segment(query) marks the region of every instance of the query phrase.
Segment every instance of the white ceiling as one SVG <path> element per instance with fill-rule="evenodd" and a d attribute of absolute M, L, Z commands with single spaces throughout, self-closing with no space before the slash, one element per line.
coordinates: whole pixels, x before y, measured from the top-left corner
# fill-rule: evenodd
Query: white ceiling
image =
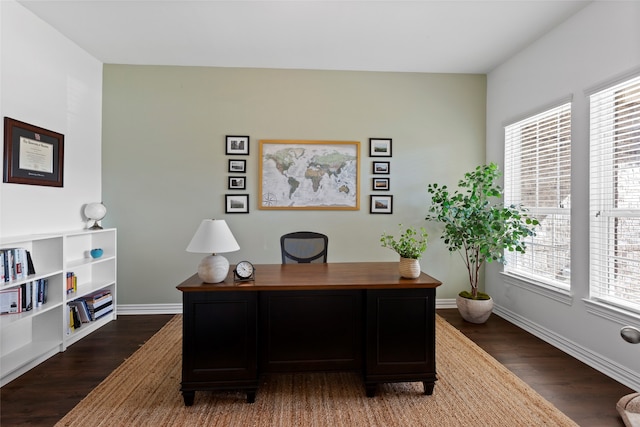
<path fill-rule="evenodd" d="M 121 64 L 179 65 L 233 67 L 461 73 L 485 73 L 584 7 L 589 1 L 567 0 L 438 1 L 434 0 L 291 0 L 285 1 L 263 0 L 201 0 L 197 1 L 175 0 L 108 1 L 86 0 L 17 0 L 23 5 L 102 62 Z"/>

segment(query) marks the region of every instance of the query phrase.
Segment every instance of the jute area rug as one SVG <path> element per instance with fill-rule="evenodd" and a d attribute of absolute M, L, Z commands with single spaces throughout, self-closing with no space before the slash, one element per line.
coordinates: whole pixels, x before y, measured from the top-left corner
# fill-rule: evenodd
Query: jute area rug
<path fill-rule="evenodd" d="M 441 318 L 437 316 L 436 355 L 438 378 L 433 395 L 423 395 L 422 383 L 379 384 L 376 396 L 367 399 L 361 377 L 354 373 L 316 373 L 268 375 L 264 377 L 253 404 L 247 404 L 244 392 L 196 392 L 194 406 L 185 407 L 180 393 L 182 317 L 177 315 L 111 374 L 55 426 L 63 426 L 280 426 L 330 426 L 334 427 L 377 426 L 576 426 L 572 421 L 502 365 Z"/>

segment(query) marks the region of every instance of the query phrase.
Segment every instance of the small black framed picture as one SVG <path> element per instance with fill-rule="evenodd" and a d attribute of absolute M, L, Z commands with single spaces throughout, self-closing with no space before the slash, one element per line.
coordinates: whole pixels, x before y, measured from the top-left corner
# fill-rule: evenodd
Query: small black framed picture
<path fill-rule="evenodd" d="M 225 197 L 225 213 L 249 213 L 249 198 L 248 194 L 226 194 Z"/>
<path fill-rule="evenodd" d="M 245 173 L 246 171 L 246 160 L 229 159 L 228 164 L 228 172 L 231 173 Z"/>
<path fill-rule="evenodd" d="M 386 161 L 381 161 L 379 162 L 375 161 L 377 162 L 373 162 L 372 169 L 372 173 L 375 174 L 389 174 L 390 172 L 390 162 Z"/>
<path fill-rule="evenodd" d="M 392 157 L 392 139 L 388 138 L 369 138 L 370 152 L 370 157 Z"/>
<path fill-rule="evenodd" d="M 390 178 L 372 178 L 372 190 L 375 191 L 388 191 L 390 188 Z"/>
<path fill-rule="evenodd" d="M 249 136 L 244 136 L 226 135 L 226 148 L 225 155 L 249 155 Z"/>
<path fill-rule="evenodd" d="M 228 179 L 228 189 L 232 190 L 233 189 L 237 189 L 242 190 L 246 189 L 246 178 L 242 176 L 229 176 Z"/>
<path fill-rule="evenodd" d="M 379 195 L 370 195 L 370 214 L 393 214 L 393 196 L 391 195 L 377 196 Z"/>

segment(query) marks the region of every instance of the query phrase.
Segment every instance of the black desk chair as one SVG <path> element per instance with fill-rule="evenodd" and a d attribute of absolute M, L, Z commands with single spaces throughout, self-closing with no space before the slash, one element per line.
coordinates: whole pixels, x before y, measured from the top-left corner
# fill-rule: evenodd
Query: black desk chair
<path fill-rule="evenodd" d="M 281 246 L 282 264 L 297 263 L 327 263 L 328 237 L 320 233 L 305 231 L 294 232 L 283 235 L 280 240 Z"/>

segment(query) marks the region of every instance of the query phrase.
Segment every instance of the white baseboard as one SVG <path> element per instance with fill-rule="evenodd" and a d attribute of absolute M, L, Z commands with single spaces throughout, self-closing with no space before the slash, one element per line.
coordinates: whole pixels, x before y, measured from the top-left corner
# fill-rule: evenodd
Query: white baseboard
<path fill-rule="evenodd" d="M 453 299 L 436 299 L 436 309 L 446 309 L 457 308 L 455 298 Z"/>
<path fill-rule="evenodd" d="M 182 303 L 172 304 L 117 304 L 117 311 L 118 315 L 131 315 L 154 314 L 178 314 L 182 313 Z M 436 299 L 436 309 L 456 308 L 455 299 Z"/>
<path fill-rule="evenodd" d="M 163 314 L 182 314 L 182 306 L 181 302 L 176 304 L 117 304 L 117 311 L 118 315 L 140 315 Z"/>
<path fill-rule="evenodd" d="M 640 390 L 640 373 L 631 371 L 615 362 L 574 342 L 517 314 L 507 309 L 498 306 L 494 306 L 493 313 L 559 349 L 595 369 L 602 373 L 634 390 Z"/>

